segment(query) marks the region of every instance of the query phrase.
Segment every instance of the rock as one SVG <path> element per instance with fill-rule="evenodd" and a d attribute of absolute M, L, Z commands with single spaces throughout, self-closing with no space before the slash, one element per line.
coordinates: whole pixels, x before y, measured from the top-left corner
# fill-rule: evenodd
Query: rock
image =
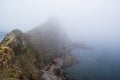
<path fill-rule="evenodd" d="M 17 29 L 14 30 L 7 34 L 0 44 L 0 80 L 9 80 L 11 79 L 16 80 L 20 79 L 27 80 L 42 80 L 42 76 L 44 79 L 46 76 L 46 80 L 62 80 L 62 78 L 61 77 L 56 75 L 57 74 L 56 70 L 60 69 L 63 64 L 65 65 L 69 65 L 73 63 L 74 61 L 73 56 L 69 53 L 70 45 L 69 47 L 70 41 L 69 39 L 63 30 L 57 27 L 58 26 L 60 26 L 57 24 L 53 22 L 55 21 L 48 21 L 42 25 L 32 30 L 25 33 Z M 50 65 L 50 66 L 46 68 L 43 76 L 40 75 L 40 70 L 47 66 L 49 63 Z M 50 64 L 52 59 L 53 63 L 54 64 Z"/>
<path fill-rule="evenodd" d="M 50 69 L 46 70 L 47 69 L 41 70 L 42 76 L 43 79 L 46 80 L 70 80 L 70 78 L 66 75 L 63 74 L 61 68 L 63 65 L 63 60 L 59 58 L 55 58 L 57 59 L 53 59 L 53 62 L 50 66 L 49 64 L 49 68 Z M 57 65 L 56 63 L 57 60 Z M 55 60 L 55 64 L 54 62 Z"/>

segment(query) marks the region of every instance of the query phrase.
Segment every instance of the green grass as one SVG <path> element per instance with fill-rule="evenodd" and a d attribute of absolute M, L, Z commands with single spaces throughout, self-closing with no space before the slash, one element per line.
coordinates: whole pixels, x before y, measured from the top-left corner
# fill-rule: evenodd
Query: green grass
<path fill-rule="evenodd" d="M 14 74 L 12 73 L 10 73 L 9 76 L 10 78 L 14 78 Z"/>

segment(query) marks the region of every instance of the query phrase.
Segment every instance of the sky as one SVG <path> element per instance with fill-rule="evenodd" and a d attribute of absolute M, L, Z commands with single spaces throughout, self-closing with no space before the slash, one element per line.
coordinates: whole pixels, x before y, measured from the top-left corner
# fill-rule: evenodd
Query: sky
<path fill-rule="evenodd" d="M 86 42 L 90 41 L 100 43 L 111 43 L 112 46 L 118 44 L 120 40 L 120 35 L 119 37 L 120 31 L 120 4 L 119 6 L 120 2 L 119 0 L 0 0 L 0 31 L 4 32 L 8 32 L 16 28 L 17 28 L 23 31 L 24 32 L 29 30 L 39 25 L 40 25 L 50 18 L 51 16 L 58 17 L 56 18 L 60 19 L 61 23 L 69 35 L 70 33 L 71 38 L 73 38 L 77 40 L 81 40 L 81 42 Z"/>

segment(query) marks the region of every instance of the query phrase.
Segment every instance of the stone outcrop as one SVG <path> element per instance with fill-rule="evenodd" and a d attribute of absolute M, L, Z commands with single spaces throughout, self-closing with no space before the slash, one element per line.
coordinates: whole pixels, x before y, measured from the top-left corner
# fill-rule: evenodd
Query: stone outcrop
<path fill-rule="evenodd" d="M 48 21 L 42 25 L 32 30 L 25 33 L 17 29 L 13 30 L 12 32 L 8 33 L 0 44 L 0 80 L 42 80 L 42 76 L 40 70 L 44 70 L 45 67 L 52 62 L 53 59 L 59 58 L 63 61 L 62 62 L 61 64 L 60 61 L 55 61 L 54 59 L 54 64 L 52 64 L 48 72 L 51 72 L 50 75 L 53 74 L 55 78 L 56 75 L 53 73 L 54 68 L 57 66 L 58 71 L 61 66 L 68 66 L 74 63 L 74 58 L 69 52 L 71 48 L 69 47 L 70 42 L 69 38 L 67 36 L 64 31 L 57 27 L 58 25 L 50 22 Z M 65 80 L 61 78 L 60 80 Z M 52 22 L 54 22 L 53 20 Z M 53 78 L 52 80 L 54 80 Z"/>

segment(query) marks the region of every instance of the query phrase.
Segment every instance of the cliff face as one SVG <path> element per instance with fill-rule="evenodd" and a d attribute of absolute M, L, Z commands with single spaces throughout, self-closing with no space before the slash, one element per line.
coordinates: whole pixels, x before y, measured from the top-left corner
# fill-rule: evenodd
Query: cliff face
<path fill-rule="evenodd" d="M 47 65 L 55 58 L 60 58 L 62 59 L 64 64 L 62 65 L 66 66 L 69 65 L 74 62 L 74 58 L 73 57 L 69 52 L 70 48 L 69 46 L 69 42 L 70 42 L 66 35 L 64 31 L 60 30 L 57 26 L 59 25 L 49 22 L 48 20 L 48 22 L 44 24 L 39 27 L 35 28 L 32 30 L 25 33 L 24 33 L 19 30 L 14 30 L 6 35 L 6 36 L 3 40 L 0 45 L 0 80 L 10 80 L 10 79 L 14 80 L 18 79 L 23 80 L 42 80 L 41 77 L 40 70 L 44 68 Z"/>
<path fill-rule="evenodd" d="M 40 79 L 40 75 L 39 75 L 40 73 L 38 68 L 36 67 L 35 62 L 36 61 L 35 54 L 30 52 L 29 42 L 28 44 L 27 39 L 27 38 L 24 33 L 23 33 L 19 30 L 13 30 L 12 32 L 8 33 L 1 43 L 0 48 L 0 80 L 14 80 L 18 79 L 23 80 L 28 80 L 33 79 L 35 80 Z"/>
<path fill-rule="evenodd" d="M 38 62 L 41 61 L 44 63 L 39 65 L 41 66 L 41 67 L 45 65 L 54 58 L 61 58 L 65 60 L 66 60 L 67 56 L 71 57 L 68 55 L 71 55 L 67 52 L 70 50 L 70 45 L 69 47 L 70 41 L 68 37 L 64 31 L 65 30 L 63 30 L 59 27 L 59 23 L 56 21 L 54 22 L 53 20 L 52 22 L 50 21 L 47 22 L 42 25 L 37 27 L 32 30 L 27 32 L 26 34 L 32 46 L 32 49 L 35 50 L 36 54 L 38 54 L 38 55 L 38 56 L 42 58 L 39 58 L 38 57 Z M 39 55 L 39 54 L 41 54 L 43 55 Z M 72 55 L 71 58 L 72 60 Z"/>

